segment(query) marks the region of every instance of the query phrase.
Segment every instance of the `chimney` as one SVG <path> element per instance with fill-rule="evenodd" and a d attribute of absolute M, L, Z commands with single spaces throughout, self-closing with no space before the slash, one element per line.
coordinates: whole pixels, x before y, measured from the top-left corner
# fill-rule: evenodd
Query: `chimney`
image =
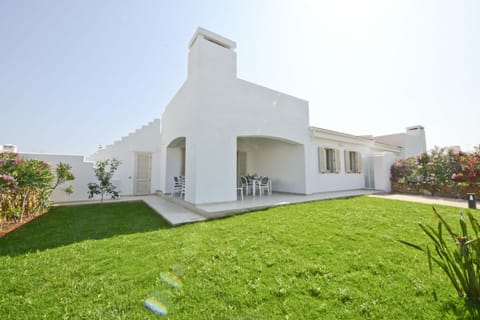
<path fill-rule="evenodd" d="M 406 158 L 411 157 L 415 157 L 424 152 L 426 152 L 426 139 L 424 127 L 420 125 L 408 127 L 406 129 L 404 145 L 404 157 Z"/>
<path fill-rule="evenodd" d="M 222 81 L 231 78 L 236 78 L 236 54 L 235 50 L 236 46 L 235 42 L 205 29 L 199 27 L 194 34 L 189 44 L 189 54 L 188 75 L 189 79 L 195 78 L 199 78 L 203 81 L 213 81 L 218 80 Z"/>

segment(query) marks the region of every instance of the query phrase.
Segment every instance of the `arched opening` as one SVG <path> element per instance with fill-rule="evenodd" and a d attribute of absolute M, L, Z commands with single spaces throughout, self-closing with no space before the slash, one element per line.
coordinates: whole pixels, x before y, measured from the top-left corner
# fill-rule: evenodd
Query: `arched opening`
<path fill-rule="evenodd" d="M 166 149 L 166 185 L 166 193 L 171 194 L 173 189 L 174 183 L 174 177 L 182 176 L 185 177 L 185 173 L 186 139 L 185 137 L 178 137 L 169 143 Z"/>
<path fill-rule="evenodd" d="M 237 139 L 237 181 L 241 176 L 250 175 L 268 176 L 272 182 L 272 191 L 278 192 L 297 193 L 305 193 L 305 154 L 304 145 L 293 141 L 274 137 L 262 136 L 239 136 Z"/>

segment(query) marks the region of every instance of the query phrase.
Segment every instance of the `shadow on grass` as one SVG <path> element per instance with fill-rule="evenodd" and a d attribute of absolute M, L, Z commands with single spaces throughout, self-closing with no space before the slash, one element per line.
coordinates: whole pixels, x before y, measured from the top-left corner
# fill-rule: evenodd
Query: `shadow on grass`
<path fill-rule="evenodd" d="M 452 312 L 457 319 L 468 320 L 476 320 L 480 319 L 480 305 L 472 303 L 464 299 L 464 305 L 455 303 L 457 302 L 452 301 L 444 303 L 442 307 L 445 313 Z"/>
<path fill-rule="evenodd" d="M 139 233 L 168 228 L 169 226 L 162 218 L 144 203 L 140 202 L 127 202 L 57 207 L 52 208 L 48 213 L 8 234 L 0 239 L 0 255 L 15 255 L 58 247 L 90 239 L 102 239 L 120 235 Z"/>

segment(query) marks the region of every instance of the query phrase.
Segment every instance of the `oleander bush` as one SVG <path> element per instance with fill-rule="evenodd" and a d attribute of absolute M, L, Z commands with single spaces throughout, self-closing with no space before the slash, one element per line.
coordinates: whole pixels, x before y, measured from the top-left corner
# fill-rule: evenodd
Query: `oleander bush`
<path fill-rule="evenodd" d="M 468 192 L 472 192 L 476 193 L 480 188 L 480 152 L 476 151 L 471 153 L 457 152 L 440 148 L 435 148 L 429 152 L 425 152 L 415 158 L 401 159 L 394 163 L 391 168 L 391 180 L 395 191 L 402 191 L 409 190 L 408 185 L 412 191 L 425 190 L 433 194 L 440 192 L 444 195 L 449 195 L 454 196 Z"/>
<path fill-rule="evenodd" d="M 47 211 L 51 203 L 50 198 L 51 193 L 59 186 L 64 183 L 74 179 L 70 165 L 63 163 L 59 163 L 53 171 L 49 164 L 39 160 L 29 159 L 22 159 L 19 154 L 11 152 L 4 152 L 0 154 L 0 225 L 13 221 L 21 220 L 26 217 L 42 214 Z M 64 189 L 68 193 L 72 192 L 71 186 Z"/>

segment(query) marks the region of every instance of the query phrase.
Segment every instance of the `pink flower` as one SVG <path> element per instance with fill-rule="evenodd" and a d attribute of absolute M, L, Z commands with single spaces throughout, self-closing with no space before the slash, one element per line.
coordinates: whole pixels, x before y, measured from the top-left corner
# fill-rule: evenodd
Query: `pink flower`
<path fill-rule="evenodd" d="M 8 175 L 0 175 L 0 179 L 4 180 L 5 182 L 9 182 L 14 181 L 14 178 L 12 176 Z"/>

